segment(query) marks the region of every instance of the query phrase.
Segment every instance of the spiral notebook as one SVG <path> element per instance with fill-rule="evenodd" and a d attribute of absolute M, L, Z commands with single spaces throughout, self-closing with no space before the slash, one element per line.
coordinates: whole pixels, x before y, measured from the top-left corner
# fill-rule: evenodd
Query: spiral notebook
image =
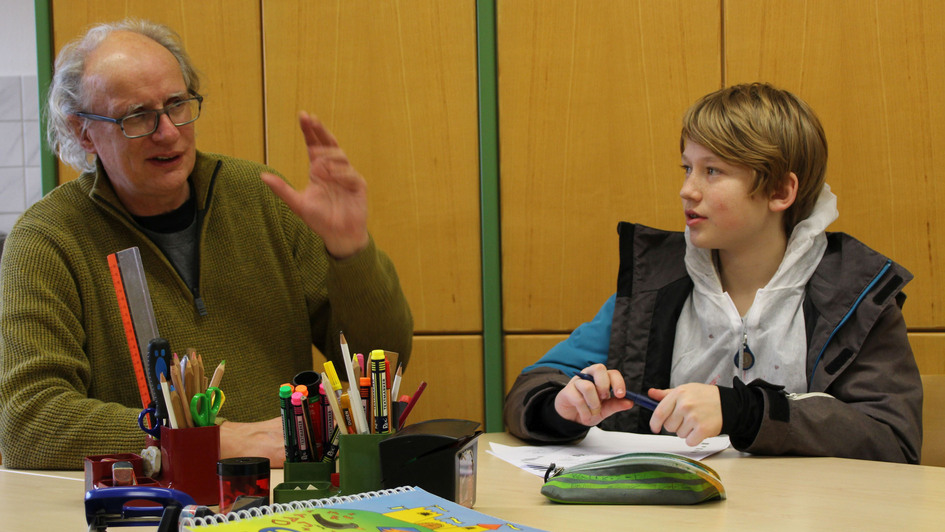
<path fill-rule="evenodd" d="M 416 487 L 402 487 L 353 495 L 278 504 L 231 513 L 227 515 L 218 514 L 204 518 L 183 518 L 179 530 L 198 532 L 211 529 L 215 532 L 322 531 L 342 529 L 416 531 L 436 530 L 441 532 L 466 530 L 497 531 L 543 531 L 502 520 L 470 509 Z"/>

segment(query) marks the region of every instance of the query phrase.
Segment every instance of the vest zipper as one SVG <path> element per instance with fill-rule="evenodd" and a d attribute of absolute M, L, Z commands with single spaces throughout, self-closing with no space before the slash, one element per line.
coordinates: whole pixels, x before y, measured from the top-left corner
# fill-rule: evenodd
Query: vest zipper
<path fill-rule="evenodd" d="M 206 316 L 208 313 L 205 303 L 200 294 L 201 260 L 201 253 L 204 221 L 211 202 L 215 181 L 222 165 L 222 161 L 218 161 L 211 176 L 204 203 L 204 207 L 197 210 L 197 239 L 194 259 L 195 263 L 196 276 L 192 294 L 194 298 L 194 304 L 199 316 Z"/>

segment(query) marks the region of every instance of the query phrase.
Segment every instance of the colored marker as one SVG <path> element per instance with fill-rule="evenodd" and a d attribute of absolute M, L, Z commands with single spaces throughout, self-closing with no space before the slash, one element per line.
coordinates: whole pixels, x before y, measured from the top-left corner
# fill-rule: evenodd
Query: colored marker
<path fill-rule="evenodd" d="M 321 461 L 326 463 L 334 461 L 337 456 L 339 446 L 340 432 L 339 428 L 335 426 L 332 433 L 332 436 Z"/>
<path fill-rule="evenodd" d="M 372 420 L 371 417 L 372 412 L 371 405 L 371 377 L 360 377 L 359 390 L 362 404 L 362 408 L 366 418 L 367 427 L 370 429 Z"/>
<path fill-rule="evenodd" d="M 291 403 L 292 387 L 288 385 L 282 385 L 279 390 L 280 402 L 280 409 L 282 417 L 286 462 L 295 462 L 299 461 L 299 454 L 294 425 L 293 420 L 293 412 Z"/>
<path fill-rule="evenodd" d="M 322 437 L 325 448 L 330 444 L 335 422 L 332 410 L 327 398 L 324 383 L 322 382 L 319 386 L 319 394 L 321 405 L 323 423 L 322 426 Z"/>
<path fill-rule="evenodd" d="M 291 402 L 293 410 L 293 427 L 296 432 L 299 455 L 299 460 L 303 462 L 308 462 L 312 461 L 312 449 L 308 440 L 305 419 L 308 414 L 302 405 L 302 394 L 299 392 L 294 392 L 291 397 Z"/>
<path fill-rule="evenodd" d="M 374 419 L 374 433 L 386 433 L 390 432 L 389 413 L 389 407 L 387 395 L 386 362 L 386 358 L 383 351 L 379 350 L 375 350 L 371 352 L 370 358 L 371 380 L 372 378 L 371 391 L 372 411 Z"/>
<path fill-rule="evenodd" d="M 315 436 L 321 432 L 320 421 L 320 409 L 309 400 L 309 393 L 306 385 L 296 385 L 295 392 L 302 394 L 302 403 L 307 439 L 312 450 L 312 457 L 313 461 L 320 460 L 322 452 L 322 444 L 319 436 Z M 312 415 L 316 410 L 319 415 Z M 316 404 L 319 399 L 315 396 Z M 315 424 L 317 419 L 318 425 Z"/>
<path fill-rule="evenodd" d="M 353 409 L 352 408 L 352 404 L 348 392 L 344 392 L 339 399 L 339 404 L 341 411 L 342 419 L 348 434 L 358 434 L 357 430 L 355 426 Z"/>

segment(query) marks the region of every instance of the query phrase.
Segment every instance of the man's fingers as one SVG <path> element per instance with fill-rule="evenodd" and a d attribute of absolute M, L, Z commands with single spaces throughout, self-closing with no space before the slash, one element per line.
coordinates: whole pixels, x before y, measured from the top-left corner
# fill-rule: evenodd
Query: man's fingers
<path fill-rule="evenodd" d="M 279 197 L 283 200 L 290 209 L 294 212 L 298 213 L 301 206 L 301 195 L 286 182 L 277 176 L 267 172 L 263 172 L 260 177 L 268 187 Z"/>
<path fill-rule="evenodd" d="M 310 115 L 302 110 L 299 114 L 300 126 L 304 134 L 307 145 L 311 146 L 315 145 L 337 147 L 338 143 L 334 136 L 328 131 L 318 118 Z"/>

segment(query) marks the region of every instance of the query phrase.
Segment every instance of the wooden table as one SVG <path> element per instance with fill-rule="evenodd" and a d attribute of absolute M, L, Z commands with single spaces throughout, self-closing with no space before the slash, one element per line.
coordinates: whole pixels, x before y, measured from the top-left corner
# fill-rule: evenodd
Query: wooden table
<path fill-rule="evenodd" d="M 564 505 L 549 502 L 538 492 L 543 480 L 486 453 L 490 442 L 514 445 L 519 441 L 507 434 L 495 433 L 480 437 L 476 510 L 511 521 L 552 531 L 622 530 L 868 530 L 945 530 L 945 468 L 831 458 L 761 457 L 742 454 L 730 449 L 705 460 L 720 474 L 729 499 L 692 506 L 598 506 Z M 86 530 L 84 511 L 84 483 L 82 471 L 19 471 L 0 468 L 0 529 L 14 531 L 59 530 Z M 282 470 L 272 471 L 272 487 L 282 481 Z M 154 530 L 150 527 L 134 527 L 127 530 Z"/>

